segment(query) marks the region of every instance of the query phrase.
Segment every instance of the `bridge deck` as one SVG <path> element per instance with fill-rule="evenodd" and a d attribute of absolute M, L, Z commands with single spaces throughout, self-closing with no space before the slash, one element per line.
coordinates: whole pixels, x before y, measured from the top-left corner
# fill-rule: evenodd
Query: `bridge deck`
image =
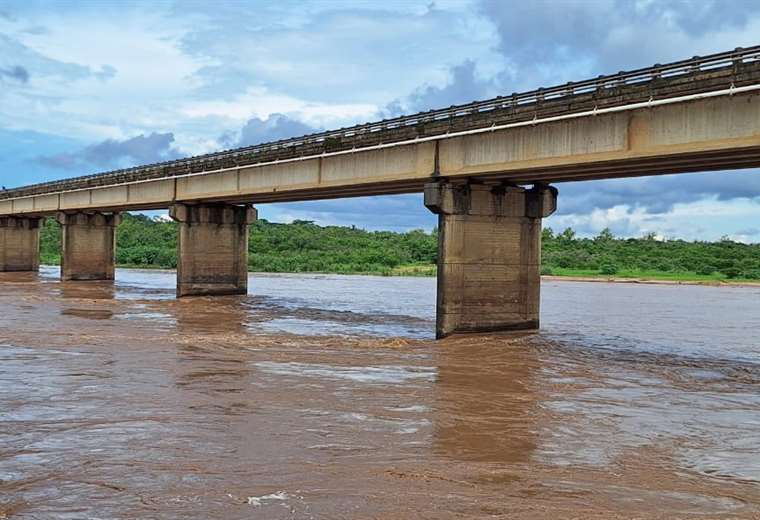
<path fill-rule="evenodd" d="M 756 46 L 607 76 L 438 110 L 253 146 L 161 163 L 10 189 L 0 193 L 0 199 L 16 199 L 30 196 L 128 184 L 153 179 L 168 179 L 206 172 L 313 157 L 353 150 L 358 151 L 395 143 L 418 142 L 451 134 L 567 115 L 674 98 L 760 84 L 760 46 Z M 702 159 L 692 152 L 688 161 L 679 166 L 677 161 L 661 172 L 694 170 L 693 160 L 701 160 L 705 170 L 745 165 L 740 157 L 724 160 L 708 150 Z M 393 181 L 375 191 L 386 193 L 417 191 L 422 187 L 422 179 Z M 346 186 L 328 193 L 305 193 L 298 198 L 333 197 L 364 193 Z M 625 175 L 635 175 L 652 172 L 652 160 L 640 159 L 638 166 L 633 162 Z M 510 177 L 514 182 L 531 182 L 540 178 L 526 170 L 522 174 Z M 572 171 L 563 177 L 560 169 L 550 180 L 564 180 L 586 178 Z M 758 154 L 753 149 L 746 160 L 747 166 L 756 165 Z M 265 200 L 277 200 L 277 193 L 271 193 Z"/>

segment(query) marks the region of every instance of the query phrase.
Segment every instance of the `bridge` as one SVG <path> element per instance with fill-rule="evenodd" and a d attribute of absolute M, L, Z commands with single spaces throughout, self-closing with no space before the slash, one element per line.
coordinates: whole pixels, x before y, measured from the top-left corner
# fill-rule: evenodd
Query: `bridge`
<path fill-rule="evenodd" d="M 172 161 L 10 189 L 0 193 L 0 271 L 33 271 L 39 268 L 39 228 L 41 219 L 54 216 L 63 228 L 61 277 L 65 280 L 109 280 L 114 278 L 115 231 L 121 211 L 169 208 L 169 215 L 179 223 L 177 296 L 247 293 L 248 226 L 257 216 L 251 204 L 401 193 L 424 192 L 424 205 L 439 216 L 437 337 L 459 332 L 535 329 L 539 322 L 541 219 L 555 212 L 558 191 L 551 183 L 572 181 L 760 167 L 760 45 L 527 92 L 258 145 Z"/>

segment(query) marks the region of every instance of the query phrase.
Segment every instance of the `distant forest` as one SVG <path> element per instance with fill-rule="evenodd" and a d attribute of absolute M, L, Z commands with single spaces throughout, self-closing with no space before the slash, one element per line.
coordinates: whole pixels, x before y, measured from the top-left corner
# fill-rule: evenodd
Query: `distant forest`
<path fill-rule="evenodd" d="M 571 228 L 556 234 L 550 227 L 543 230 L 542 274 L 581 276 L 608 276 L 695 280 L 760 280 L 760 244 L 747 245 L 726 239 L 715 242 L 691 242 L 680 240 L 658 240 L 652 235 L 640 238 L 617 239 L 608 229 L 593 238 L 579 238 Z M 310 272 L 397 275 L 434 275 L 437 252 L 437 233 L 418 230 L 401 233 L 386 231 L 368 231 L 352 227 L 320 226 L 308 221 L 295 221 L 287 225 L 259 220 L 250 226 L 249 253 L 249 270 L 263 272 Z M 125 214 L 117 233 L 117 263 L 122 266 L 164 268 L 176 268 L 176 224 L 140 215 Z M 41 261 L 45 264 L 58 264 L 60 260 L 60 228 L 53 219 L 47 219 L 41 235 Z"/>

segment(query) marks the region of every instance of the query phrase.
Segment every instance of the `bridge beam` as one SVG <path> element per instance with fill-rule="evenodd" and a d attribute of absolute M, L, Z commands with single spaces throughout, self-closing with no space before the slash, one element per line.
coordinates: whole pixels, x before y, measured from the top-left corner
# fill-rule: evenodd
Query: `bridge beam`
<path fill-rule="evenodd" d="M 65 281 L 72 280 L 82 281 L 99 280 L 113 280 L 115 272 L 115 229 L 121 221 L 120 213 L 82 212 L 59 212 L 56 217 L 62 229 L 61 279 Z"/>
<path fill-rule="evenodd" d="M 225 204 L 203 204 L 195 205 L 175 204 L 170 209 L 170 216 L 179 223 L 179 231 L 177 265 L 177 296 L 243 294 L 247 292 L 248 225 L 257 219 L 256 210 L 250 206 Z"/>
<path fill-rule="evenodd" d="M 541 185 L 529 190 L 511 186 L 443 182 L 425 185 L 425 206 L 439 216 L 439 243 L 436 336 L 440 338 L 459 332 L 478 332 L 537 329 L 539 325 L 541 220 L 552 214 L 556 208 L 557 189 Z"/>
<path fill-rule="evenodd" d="M 39 230 L 41 219 L 29 217 L 0 217 L 0 272 L 11 271 L 39 271 Z"/>

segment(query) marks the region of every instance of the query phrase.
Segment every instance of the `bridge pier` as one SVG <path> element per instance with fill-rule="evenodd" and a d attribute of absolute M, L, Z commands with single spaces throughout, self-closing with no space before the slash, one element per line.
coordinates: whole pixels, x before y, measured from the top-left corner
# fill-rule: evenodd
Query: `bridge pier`
<path fill-rule="evenodd" d="M 541 184 L 530 190 L 498 184 L 493 185 L 443 182 L 425 185 L 425 204 L 431 211 L 439 215 L 439 244 L 436 336 L 440 338 L 459 332 L 477 332 L 538 329 L 539 324 L 541 218 L 551 215 L 556 208 L 557 189 Z"/>
<path fill-rule="evenodd" d="M 115 271 L 115 229 L 121 220 L 119 213 L 83 212 L 59 212 L 56 219 L 62 227 L 61 279 L 65 281 L 72 280 L 84 281 L 91 280 L 113 280 Z"/>
<path fill-rule="evenodd" d="M 252 207 L 227 204 L 201 204 L 195 205 L 175 204 L 170 209 L 170 217 L 179 223 L 179 231 L 177 265 L 177 296 L 241 294 L 247 294 L 248 259 L 248 225 L 257 218 L 256 210 Z"/>
<path fill-rule="evenodd" d="M 0 217 L 0 272 L 11 271 L 39 271 L 39 228 L 42 219 L 34 217 Z"/>

